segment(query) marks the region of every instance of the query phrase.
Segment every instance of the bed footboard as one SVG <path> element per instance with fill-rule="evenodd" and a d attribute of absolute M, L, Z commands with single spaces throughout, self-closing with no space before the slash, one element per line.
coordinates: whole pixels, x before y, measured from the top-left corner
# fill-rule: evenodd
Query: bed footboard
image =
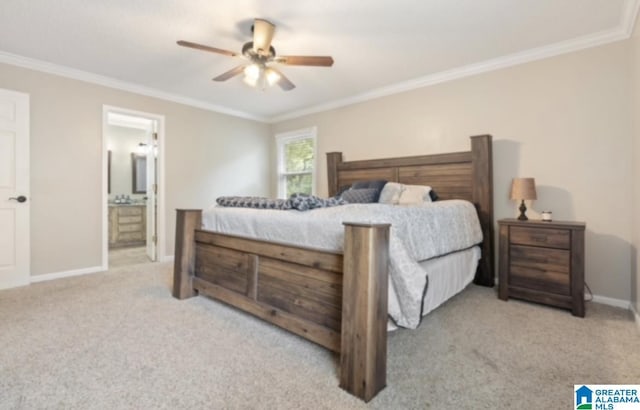
<path fill-rule="evenodd" d="M 344 264 L 341 347 L 340 366 L 340 387 L 367 402 L 386 386 L 386 372 L 388 301 L 389 224 L 353 224 L 345 223 L 344 250 Z"/>
<path fill-rule="evenodd" d="M 389 224 L 345 224 L 344 254 L 287 245 L 200 230 L 202 215 L 201 210 L 177 210 L 173 295 L 180 300 L 201 294 L 224 302 L 332 350 L 340 353 L 340 387 L 367 402 L 386 386 L 387 310 Z"/>
<path fill-rule="evenodd" d="M 178 210 L 176 222 L 176 231 L 174 261 L 174 275 L 172 295 L 178 299 L 185 299 L 195 295 L 192 280 L 195 269 L 195 231 L 201 227 L 202 210 Z"/>

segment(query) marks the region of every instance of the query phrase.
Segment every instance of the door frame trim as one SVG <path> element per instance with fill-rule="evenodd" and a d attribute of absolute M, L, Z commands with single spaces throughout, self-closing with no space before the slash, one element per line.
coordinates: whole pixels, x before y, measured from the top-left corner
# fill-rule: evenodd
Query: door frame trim
<path fill-rule="evenodd" d="M 108 113 L 114 113 L 128 115 L 157 121 L 157 132 L 158 136 L 157 143 L 158 150 L 156 171 L 157 177 L 158 192 L 156 196 L 157 211 L 156 216 L 157 229 L 156 233 L 157 239 L 156 247 L 157 261 L 165 261 L 167 258 L 166 254 L 165 215 L 165 162 L 164 158 L 165 144 L 165 116 L 163 115 L 128 109 L 109 105 L 103 105 L 102 144 L 102 269 L 107 271 L 108 267 L 108 159 L 107 135 Z"/>

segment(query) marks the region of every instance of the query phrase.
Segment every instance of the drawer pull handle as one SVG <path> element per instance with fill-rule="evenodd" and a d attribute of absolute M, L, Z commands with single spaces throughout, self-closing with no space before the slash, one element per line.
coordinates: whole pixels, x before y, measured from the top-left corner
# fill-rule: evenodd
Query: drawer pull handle
<path fill-rule="evenodd" d="M 542 243 L 546 243 L 547 241 L 547 236 L 541 235 L 532 235 L 531 237 L 534 242 Z"/>
<path fill-rule="evenodd" d="M 549 262 L 549 260 L 545 258 L 534 258 L 536 257 L 532 258 L 531 257 L 530 261 L 535 263 L 542 264 L 548 264 Z"/>

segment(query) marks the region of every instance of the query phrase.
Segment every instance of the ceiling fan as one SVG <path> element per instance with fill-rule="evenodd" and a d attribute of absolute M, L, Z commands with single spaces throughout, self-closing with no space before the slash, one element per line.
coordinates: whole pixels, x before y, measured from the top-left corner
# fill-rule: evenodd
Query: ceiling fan
<path fill-rule="evenodd" d="M 234 57 L 240 55 L 247 59 L 248 63 L 240 65 L 213 78 L 214 81 L 225 81 L 242 73 L 245 75 L 244 80 L 249 85 L 263 89 L 277 83 L 285 92 L 296 87 L 279 69 L 273 67 L 271 63 L 302 66 L 318 66 L 329 67 L 333 65 L 333 58 L 329 56 L 277 56 L 274 48 L 271 44 L 274 35 L 275 25 L 267 20 L 256 18 L 252 27 L 253 35 L 253 40 L 244 44 L 242 48 L 241 54 L 226 50 L 182 40 L 177 41 L 177 45 Z"/>

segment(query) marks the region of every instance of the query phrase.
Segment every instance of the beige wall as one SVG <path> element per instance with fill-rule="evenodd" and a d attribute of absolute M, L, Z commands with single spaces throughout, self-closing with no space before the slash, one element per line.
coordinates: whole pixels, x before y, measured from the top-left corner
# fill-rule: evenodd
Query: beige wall
<path fill-rule="evenodd" d="M 633 108 L 634 130 L 634 144 L 633 190 L 634 194 L 633 209 L 633 237 L 632 260 L 632 283 L 631 287 L 632 297 L 636 313 L 640 315 L 640 262 L 638 259 L 638 249 L 640 249 L 640 19 L 637 19 L 633 36 L 631 39 L 633 60 L 632 70 L 634 75 L 633 80 L 633 93 L 634 99 Z"/>
<path fill-rule="evenodd" d="M 586 280 L 596 295 L 625 300 L 630 298 L 631 219 L 632 147 L 630 42 L 626 41 L 454 81 L 278 123 L 273 126 L 274 133 L 318 125 L 318 151 L 320 159 L 329 151 L 342 151 L 347 160 L 444 152 L 469 149 L 468 136 L 487 133 L 494 135 L 495 219 L 516 215 L 516 204 L 507 199 L 511 177 L 536 177 L 539 199 L 532 204 L 536 211 L 553 210 L 554 219 L 586 221 L 587 225 L 586 264 Z M 319 194 L 326 194 L 326 165 L 321 159 L 318 179 Z"/>
<path fill-rule="evenodd" d="M 211 205 L 217 195 L 239 193 L 269 195 L 269 155 L 272 143 L 267 125 L 130 93 L 8 65 L 0 64 L 0 88 L 29 93 L 31 105 L 31 256 L 32 275 L 91 268 L 101 265 L 102 229 L 101 225 L 102 195 L 102 118 L 103 104 L 165 116 L 166 128 L 165 165 L 166 189 L 166 241 L 165 254 L 173 255 L 175 220 L 174 209 L 178 207 L 196 208 Z"/>

